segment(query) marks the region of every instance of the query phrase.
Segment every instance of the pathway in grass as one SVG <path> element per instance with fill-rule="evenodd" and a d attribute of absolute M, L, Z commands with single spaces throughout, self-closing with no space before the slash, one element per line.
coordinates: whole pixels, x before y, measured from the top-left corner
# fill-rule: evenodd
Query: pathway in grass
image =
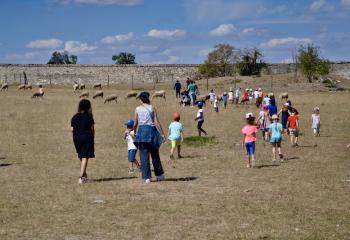
<path fill-rule="evenodd" d="M 189 136 L 191 137 L 184 138 L 184 144 L 190 146 L 199 146 L 216 144 L 218 143 L 215 139 L 217 138 L 214 136 L 207 137 L 193 136 Z"/>

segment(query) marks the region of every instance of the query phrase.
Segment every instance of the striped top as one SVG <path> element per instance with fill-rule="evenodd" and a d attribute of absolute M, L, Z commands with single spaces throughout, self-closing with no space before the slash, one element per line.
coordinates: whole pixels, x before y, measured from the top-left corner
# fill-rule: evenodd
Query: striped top
<path fill-rule="evenodd" d="M 154 123 L 154 109 L 152 105 L 148 105 L 144 104 L 137 107 L 136 110 L 135 110 L 138 116 L 138 123 L 140 126 L 144 125 L 151 126 L 155 126 Z"/>

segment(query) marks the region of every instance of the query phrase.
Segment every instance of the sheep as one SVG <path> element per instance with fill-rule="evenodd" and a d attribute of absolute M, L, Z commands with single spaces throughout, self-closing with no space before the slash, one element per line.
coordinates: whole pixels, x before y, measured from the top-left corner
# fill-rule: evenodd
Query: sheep
<path fill-rule="evenodd" d="M 78 88 L 80 90 L 86 89 L 85 88 L 85 84 L 80 84 Z"/>
<path fill-rule="evenodd" d="M 93 99 L 100 97 L 103 99 L 104 94 L 103 91 L 98 91 L 93 95 Z"/>
<path fill-rule="evenodd" d="M 124 99 L 127 100 L 129 98 L 133 97 L 137 97 L 138 93 L 135 91 L 131 91 L 127 93 Z"/>
<path fill-rule="evenodd" d="M 288 93 L 284 92 L 285 93 L 281 93 L 279 96 L 280 99 L 283 100 L 288 100 Z"/>
<path fill-rule="evenodd" d="M 44 94 L 44 92 L 35 92 L 32 96 L 31 98 L 43 98 Z"/>
<path fill-rule="evenodd" d="M 98 88 L 101 90 L 102 90 L 102 86 L 101 83 L 98 83 L 93 85 L 93 89 Z"/>
<path fill-rule="evenodd" d="M 25 85 L 24 89 L 26 90 L 27 89 L 32 89 L 32 85 L 30 84 L 26 85 Z"/>
<path fill-rule="evenodd" d="M 74 93 L 75 92 L 81 87 L 78 86 L 80 85 L 76 83 L 78 82 L 74 82 L 73 89 Z"/>
<path fill-rule="evenodd" d="M 8 84 L 6 82 L 2 84 L 0 90 L 1 91 L 9 90 L 8 89 Z"/>
<path fill-rule="evenodd" d="M 166 97 L 165 94 L 166 96 L 166 91 L 162 90 L 158 91 L 157 91 L 154 93 L 153 94 L 151 98 L 152 101 L 155 97 L 160 97 L 165 99 L 166 101 Z"/>
<path fill-rule="evenodd" d="M 25 90 L 25 85 L 24 84 L 20 84 L 18 87 L 18 90 L 23 90 L 21 89 Z"/>
<path fill-rule="evenodd" d="M 109 95 L 109 97 L 108 95 L 104 101 L 104 104 L 110 102 L 115 101 L 117 104 L 117 100 L 118 96 L 116 95 Z"/>
<path fill-rule="evenodd" d="M 81 98 L 85 97 L 88 98 L 89 96 L 89 92 L 87 91 L 86 91 L 82 92 L 82 94 L 78 97 Z"/>

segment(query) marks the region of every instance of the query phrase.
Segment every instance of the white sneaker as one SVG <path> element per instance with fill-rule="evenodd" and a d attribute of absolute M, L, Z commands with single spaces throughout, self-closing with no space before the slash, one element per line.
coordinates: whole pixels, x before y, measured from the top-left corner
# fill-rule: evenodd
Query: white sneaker
<path fill-rule="evenodd" d="M 146 183 L 150 183 L 152 181 L 150 179 L 146 179 L 145 182 Z"/>
<path fill-rule="evenodd" d="M 83 184 L 87 183 L 88 179 L 86 177 L 83 177 L 79 178 L 78 182 L 79 184 Z"/>
<path fill-rule="evenodd" d="M 79 184 L 83 184 L 83 182 L 82 178 L 79 178 L 78 183 Z"/>
<path fill-rule="evenodd" d="M 164 181 L 165 179 L 165 177 L 163 173 L 162 175 L 158 176 L 156 176 L 156 180 L 159 181 Z"/>

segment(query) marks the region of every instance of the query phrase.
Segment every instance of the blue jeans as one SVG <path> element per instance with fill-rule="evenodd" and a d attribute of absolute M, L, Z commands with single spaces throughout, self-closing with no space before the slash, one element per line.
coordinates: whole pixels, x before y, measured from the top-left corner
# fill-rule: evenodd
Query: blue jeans
<path fill-rule="evenodd" d="M 190 93 L 190 95 L 191 103 L 195 103 L 196 99 L 196 97 L 195 93 Z"/>
<path fill-rule="evenodd" d="M 156 176 L 160 176 L 164 173 L 161 162 L 159 154 L 159 149 L 155 147 L 152 143 L 148 142 L 142 142 L 138 143 L 138 145 L 139 150 L 140 154 L 141 166 L 142 178 L 145 179 L 150 179 L 151 177 L 150 161 L 149 160 L 150 155 L 151 155 L 153 168 Z"/>

